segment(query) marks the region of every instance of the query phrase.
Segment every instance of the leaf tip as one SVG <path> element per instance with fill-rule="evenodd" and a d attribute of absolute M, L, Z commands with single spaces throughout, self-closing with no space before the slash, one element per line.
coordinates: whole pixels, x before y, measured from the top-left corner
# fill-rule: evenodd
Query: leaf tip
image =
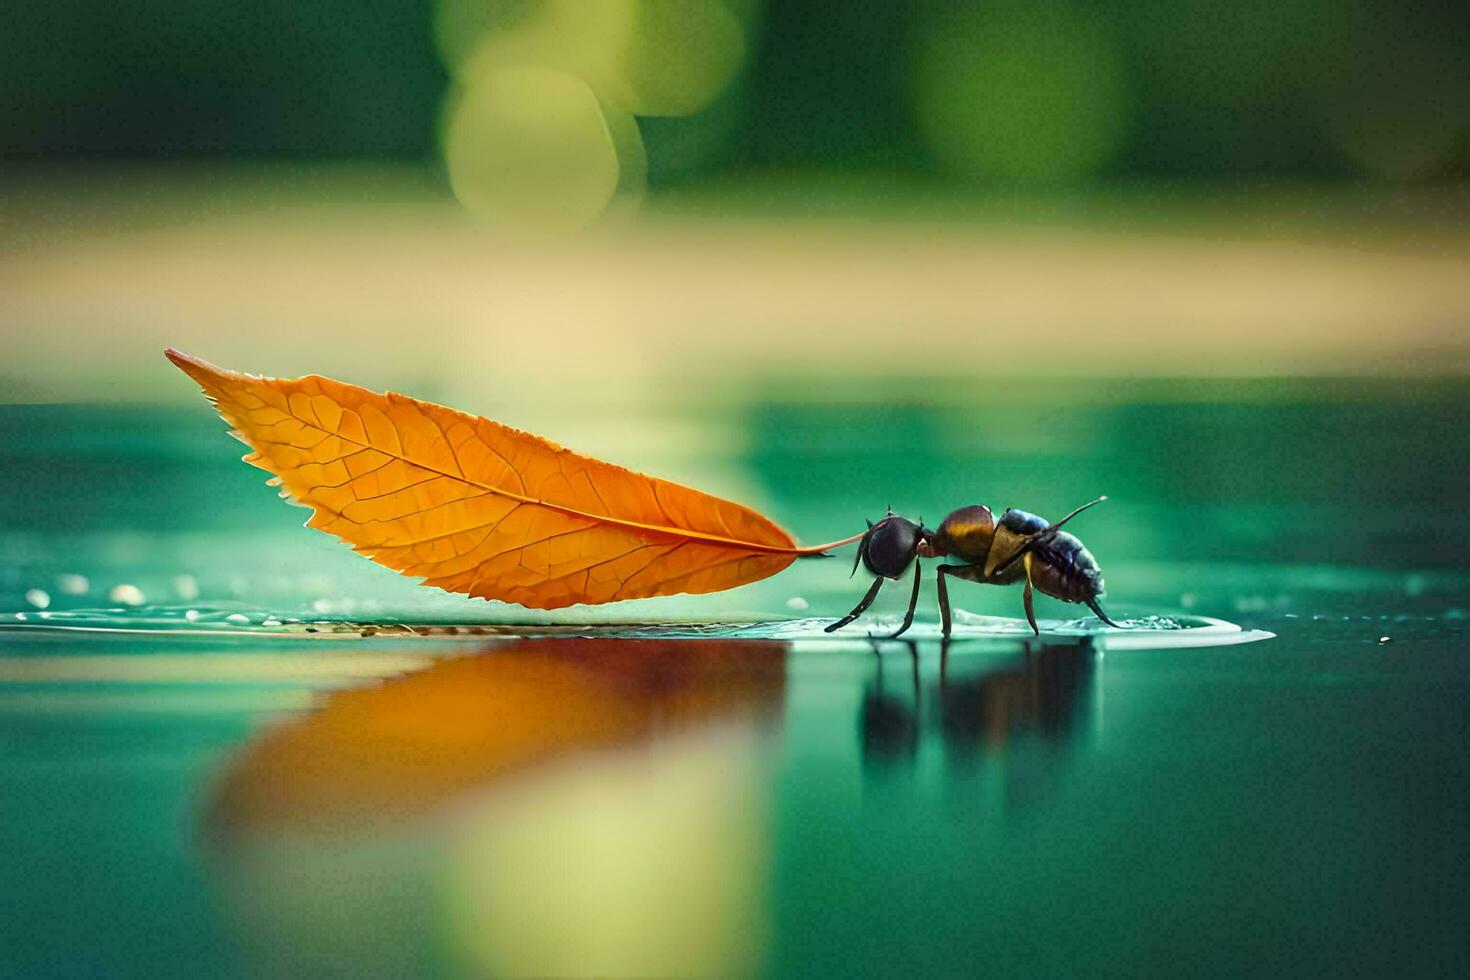
<path fill-rule="evenodd" d="M 187 370 L 187 366 L 196 363 L 198 363 L 196 359 L 174 348 L 170 347 L 165 349 L 164 354 L 167 359 L 180 368 Z"/>
<path fill-rule="evenodd" d="M 207 382 L 227 372 L 208 362 L 173 348 L 166 348 L 164 353 L 168 360 L 181 370 L 192 378 L 203 387 L 208 387 Z"/>

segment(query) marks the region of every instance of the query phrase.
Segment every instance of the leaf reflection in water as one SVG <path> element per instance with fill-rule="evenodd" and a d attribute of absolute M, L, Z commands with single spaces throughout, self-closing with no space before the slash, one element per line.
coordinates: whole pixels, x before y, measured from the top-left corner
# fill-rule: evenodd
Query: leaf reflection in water
<path fill-rule="evenodd" d="M 205 815 L 212 863 L 223 898 L 263 973 L 296 974 L 349 963 L 366 974 L 539 975 L 704 975 L 754 972 L 763 954 L 770 851 L 762 730 L 782 711 L 786 681 L 786 645 L 778 642 L 560 639 L 516 643 L 449 660 L 371 687 L 328 695 L 316 711 L 263 734 L 230 764 Z"/>
<path fill-rule="evenodd" d="M 228 834 L 272 824 L 294 827 L 389 820 L 411 815 L 503 776 L 596 749 L 637 743 L 737 714 L 770 714 L 780 708 L 785 685 L 785 644 L 765 641 L 632 641 L 570 638 L 516 643 L 477 655 L 438 661 L 428 668 L 372 686 L 328 695 L 318 709 L 255 740 L 231 766 L 218 787 L 207 818 L 212 831 Z"/>

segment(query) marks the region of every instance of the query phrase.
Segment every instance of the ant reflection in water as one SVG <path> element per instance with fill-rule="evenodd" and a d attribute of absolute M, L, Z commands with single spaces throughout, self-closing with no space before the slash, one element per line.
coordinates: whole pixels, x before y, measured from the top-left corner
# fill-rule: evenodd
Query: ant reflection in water
<path fill-rule="evenodd" d="M 1096 651 L 1091 638 L 1084 637 L 1074 644 L 1045 646 L 1034 652 L 1028 648 L 1020 662 L 958 678 L 950 677 L 949 644 L 942 644 L 938 692 L 926 692 L 921 689 L 918 644 L 904 641 L 909 657 L 908 684 L 891 685 L 892 678 L 885 678 L 884 657 L 875 642 L 878 664 L 874 678 L 867 687 L 861 708 L 860 731 L 865 763 L 891 764 L 914 759 L 925 731 L 937 728 L 951 762 L 971 761 L 984 751 L 1001 749 L 1013 738 L 1033 731 L 1052 743 L 1063 743 L 1075 726 L 1083 697 L 1090 688 Z M 899 694 L 898 687 L 909 687 L 908 693 Z"/>
<path fill-rule="evenodd" d="M 919 741 L 919 714 L 920 694 L 918 653 L 916 644 L 908 643 L 912 673 L 912 696 L 907 699 L 884 692 L 884 660 L 875 643 L 875 651 L 878 655 L 877 670 L 874 681 L 868 686 L 863 699 L 860 720 L 864 758 L 885 761 L 912 758 L 917 752 Z"/>

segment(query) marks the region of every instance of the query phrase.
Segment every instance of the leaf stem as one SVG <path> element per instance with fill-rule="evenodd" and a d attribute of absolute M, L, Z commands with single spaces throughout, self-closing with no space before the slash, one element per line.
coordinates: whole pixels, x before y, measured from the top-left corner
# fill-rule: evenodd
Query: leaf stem
<path fill-rule="evenodd" d="M 826 543 L 821 545 L 797 548 L 796 552 L 799 557 L 825 557 L 825 552 L 860 541 L 866 532 L 860 532 L 849 537 L 839 540 Z"/>

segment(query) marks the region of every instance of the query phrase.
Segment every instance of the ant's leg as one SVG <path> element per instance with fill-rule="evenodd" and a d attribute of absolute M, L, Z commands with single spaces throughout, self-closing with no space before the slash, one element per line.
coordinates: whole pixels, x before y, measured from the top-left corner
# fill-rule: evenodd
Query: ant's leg
<path fill-rule="evenodd" d="M 1033 603 L 1033 586 L 1031 576 L 1032 555 L 1028 553 L 1023 560 L 1026 576 L 1023 594 L 1023 601 L 1027 619 L 1036 636 L 1040 636 L 1040 631 L 1034 614 Z"/>
<path fill-rule="evenodd" d="M 856 619 L 869 607 L 876 597 L 884 581 L 883 577 L 877 577 L 864 597 L 848 615 L 824 628 L 824 632 L 832 632 L 846 625 Z"/>
<path fill-rule="evenodd" d="M 1086 600 L 1086 603 L 1100 620 L 1112 627 L 1121 629 L 1126 628 L 1110 619 L 1100 606 L 1096 597 Z"/>
<path fill-rule="evenodd" d="M 971 567 L 966 565 L 940 565 L 937 570 L 938 580 L 938 602 L 941 615 L 942 637 L 949 637 L 951 630 L 951 613 L 946 580 L 946 575 L 954 573 Z"/>
<path fill-rule="evenodd" d="M 915 560 L 914 567 L 914 581 L 909 605 L 901 625 L 895 632 L 889 635 L 886 639 L 894 639 L 900 636 L 909 629 L 912 623 L 920 589 L 922 564 Z"/>
<path fill-rule="evenodd" d="M 942 565 L 937 568 L 937 585 L 938 601 L 941 617 L 941 635 L 946 642 L 951 632 L 951 614 L 947 589 L 946 576 L 949 571 L 949 566 Z"/>

